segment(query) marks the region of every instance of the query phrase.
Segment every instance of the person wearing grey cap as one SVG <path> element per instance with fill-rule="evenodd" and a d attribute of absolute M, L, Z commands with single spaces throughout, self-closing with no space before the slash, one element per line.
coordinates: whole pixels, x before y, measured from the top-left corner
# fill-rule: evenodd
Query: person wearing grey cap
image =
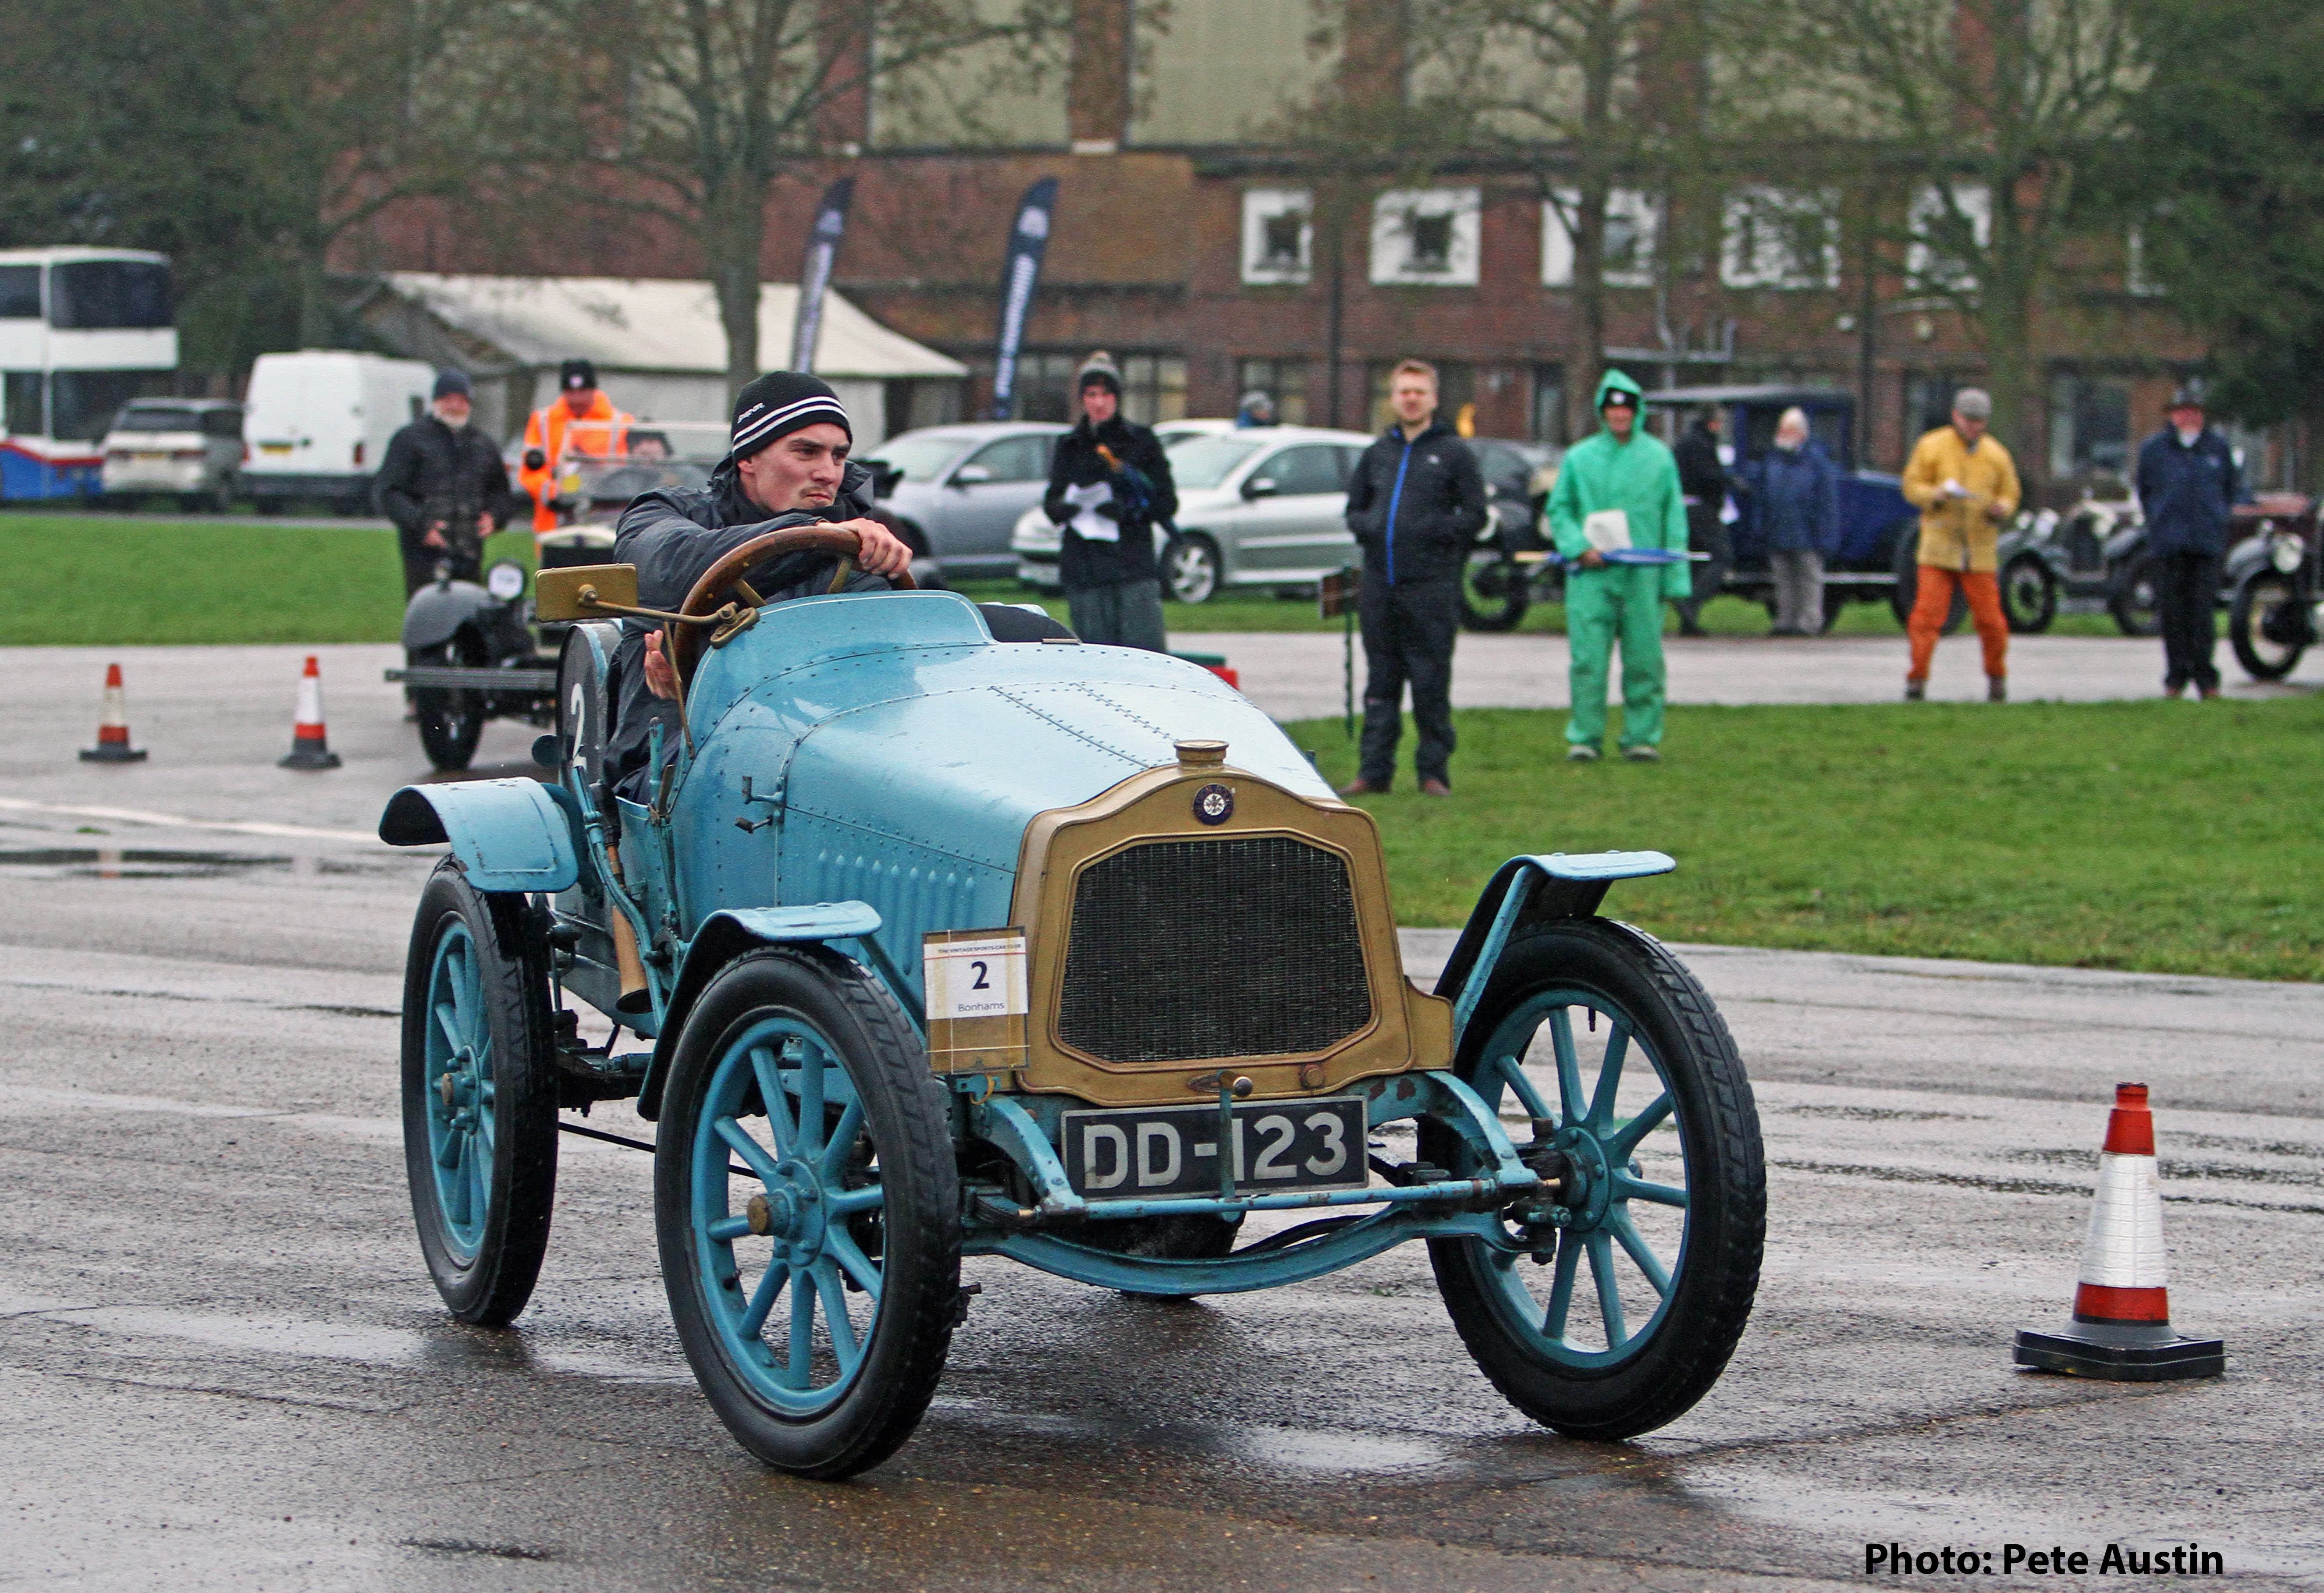
<path fill-rule="evenodd" d="M 396 526 L 408 596 L 433 579 L 440 563 L 459 579 L 478 579 L 482 540 L 507 520 L 517 508 L 506 467 L 493 439 L 471 423 L 473 393 L 469 377 L 458 369 L 445 369 L 435 380 L 429 412 L 398 430 L 391 439 L 373 489 L 381 511 Z"/>
<path fill-rule="evenodd" d="M 2007 626 L 2000 603 L 1997 574 L 1998 528 L 2016 511 L 2021 490 L 2011 456 L 1999 442 L 1987 434 L 1992 410 L 1990 397 L 1979 388 L 1963 388 L 1955 394 L 1950 423 L 1923 435 L 1915 445 L 1902 478 L 1903 494 L 1921 511 L 1916 557 L 1916 595 L 1907 624 L 1911 658 L 1904 693 L 1906 701 L 1923 700 L 1934 651 L 1957 590 L 1965 595 L 1982 644 L 1988 702 L 2006 701 Z"/>
<path fill-rule="evenodd" d="M 2191 686 L 2204 700 L 2219 695 L 2219 675 L 2214 662 L 2217 626 L 2216 613 L 2231 511 L 2243 489 L 2233 449 L 2220 433 L 2206 426 L 2203 394 L 2191 383 L 2181 387 L 2171 399 L 2167 426 L 2142 445 L 2135 467 L 2135 488 L 2144 520 L 2148 548 L 2157 558 L 2156 592 L 2158 616 L 2166 658 L 2164 694 L 2176 698 Z"/>

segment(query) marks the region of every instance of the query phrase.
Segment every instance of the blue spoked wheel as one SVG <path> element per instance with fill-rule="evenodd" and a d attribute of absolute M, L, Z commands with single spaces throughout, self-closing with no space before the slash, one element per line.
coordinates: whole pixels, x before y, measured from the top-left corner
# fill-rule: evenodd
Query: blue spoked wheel
<path fill-rule="evenodd" d="M 1555 1193 L 1517 1202 L 1499 1215 L 1514 1252 L 1472 1239 L 1431 1241 L 1432 1258 L 1450 1315 L 1482 1370 L 1519 1410 L 1562 1432 L 1600 1439 L 1627 1438 L 1665 1424 L 1692 1406 L 1717 1380 L 1747 1322 L 1756 1290 L 1766 1225 L 1764 1162 L 1752 1091 L 1731 1038 L 1706 991 L 1657 941 L 1627 925 L 1588 918 L 1555 920 L 1513 937 L 1465 1034 L 1456 1070 L 1492 1108 L 1530 1165 L 1558 1182 Z M 1440 1131 L 1430 1147 L 1460 1164 L 1462 1153 Z"/>
<path fill-rule="evenodd" d="M 479 894 L 449 861 L 437 868 L 423 892 L 408 954 L 403 1010 L 401 1092 L 407 1170 L 421 1248 L 439 1293 L 456 1317 L 480 1325 L 500 1327 L 513 1320 L 531 1295 L 545 1252 L 554 1197 L 557 1147 L 557 1104 L 545 947 L 539 924 L 522 895 Z"/>
<path fill-rule="evenodd" d="M 682 1344 L 704 1393 L 740 1443 L 767 1463 L 800 1475 L 835 1479 L 860 1472 L 891 1455 L 917 1425 L 939 1382 L 959 1302 L 959 1196 L 946 1104 L 909 1024 L 883 989 L 854 964 L 825 953 L 754 953 L 720 971 L 687 1016 L 660 1109 L 655 1189 L 661 1267 Z"/>

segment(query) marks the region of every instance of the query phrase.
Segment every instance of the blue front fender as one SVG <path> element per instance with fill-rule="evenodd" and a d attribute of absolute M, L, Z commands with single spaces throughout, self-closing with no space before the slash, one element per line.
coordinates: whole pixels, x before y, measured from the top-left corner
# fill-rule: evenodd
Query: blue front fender
<path fill-rule="evenodd" d="M 1520 855 L 1504 864 L 1483 892 L 1440 977 L 1434 994 L 1454 1000 L 1454 1045 L 1482 996 L 1510 935 L 1523 924 L 1551 918 L 1593 916 L 1614 880 L 1666 873 L 1675 869 L 1675 861 L 1662 852 L 1643 851 L 1575 854 Z"/>
<path fill-rule="evenodd" d="M 575 826 L 558 791 L 534 779 L 520 778 L 406 787 L 392 796 L 378 825 L 381 840 L 402 846 L 447 843 L 477 890 L 555 893 L 571 888 L 579 877 Z"/>

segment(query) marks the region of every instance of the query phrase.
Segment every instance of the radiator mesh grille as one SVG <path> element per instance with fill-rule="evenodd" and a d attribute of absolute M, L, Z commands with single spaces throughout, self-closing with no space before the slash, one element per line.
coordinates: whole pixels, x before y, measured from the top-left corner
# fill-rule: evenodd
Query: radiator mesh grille
<path fill-rule="evenodd" d="M 1322 1051 L 1363 1028 L 1373 1014 L 1347 864 L 1336 854 L 1292 838 L 1259 836 L 1159 842 L 1132 847 L 1084 870 L 1076 884 L 1059 1017 L 1059 1035 L 1068 1045 L 1111 1064 L 1135 1064 L 1294 1054 Z"/>

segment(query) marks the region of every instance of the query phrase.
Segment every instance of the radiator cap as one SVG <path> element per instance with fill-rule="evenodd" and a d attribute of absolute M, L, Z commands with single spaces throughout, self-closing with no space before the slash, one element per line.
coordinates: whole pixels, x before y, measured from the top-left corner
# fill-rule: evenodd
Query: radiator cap
<path fill-rule="evenodd" d="M 1180 740 L 1175 745 L 1177 760 L 1182 769 L 1214 769 L 1224 765 L 1228 747 L 1227 741 L 1213 740 Z"/>

